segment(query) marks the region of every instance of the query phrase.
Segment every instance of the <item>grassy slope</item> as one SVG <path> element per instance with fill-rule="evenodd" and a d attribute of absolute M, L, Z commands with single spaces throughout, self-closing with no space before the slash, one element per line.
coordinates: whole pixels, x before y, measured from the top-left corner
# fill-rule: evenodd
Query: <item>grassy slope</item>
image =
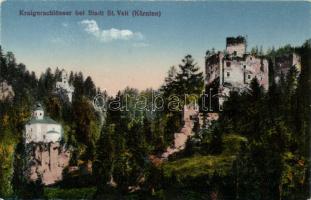
<path fill-rule="evenodd" d="M 233 160 L 234 162 L 235 156 L 233 155 L 228 155 L 206 156 L 202 156 L 198 155 L 191 157 L 187 158 L 183 158 L 179 160 L 171 162 L 166 163 L 164 166 L 164 175 L 168 177 L 172 176 L 173 173 L 182 179 L 187 178 L 193 178 L 206 175 L 212 175 L 216 173 L 220 175 L 225 175 L 231 168 Z"/>
<path fill-rule="evenodd" d="M 185 180 L 193 180 L 200 177 L 205 176 L 211 176 L 216 174 L 221 177 L 222 176 L 226 176 L 231 170 L 232 164 L 235 159 L 240 147 L 240 142 L 246 142 L 245 138 L 241 136 L 232 134 L 230 135 L 225 135 L 223 139 L 223 153 L 219 155 L 197 155 L 180 159 L 173 161 L 168 162 L 163 165 L 164 173 L 165 178 L 171 178 L 172 176 L 176 176 L 178 180 L 182 181 Z M 49 188 L 45 188 L 44 194 L 45 198 L 50 199 L 55 199 L 59 198 L 66 199 L 91 199 L 95 192 L 97 188 L 75 188 L 71 189 Z M 165 199 L 182 199 L 180 200 L 188 199 L 186 200 L 195 199 L 207 199 L 208 195 L 189 190 L 180 191 L 178 188 L 170 188 L 161 192 L 163 194 L 157 194 L 158 198 L 154 199 L 162 199 L 161 196 Z M 128 195 L 123 199 L 140 199 L 134 194 L 130 194 L 132 195 Z M 111 199 L 114 199 L 112 195 Z"/>
<path fill-rule="evenodd" d="M 96 191 L 96 189 L 95 187 L 91 187 L 89 188 L 75 188 L 69 189 L 51 188 L 45 188 L 44 191 L 44 198 L 49 199 L 92 199 L 92 198 Z"/>
<path fill-rule="evenodd" d="M 174 161 L 168 162 L 164 164 L 164 173 L 165 177 L 171 177 L 172 175 L 177 176 L 178 179 L 181 180 L 189 178 L 194 179 L 198 177 L 205 176 L 211 176 L 215 174 L 222 176 L 226 176 L 231 170 L 232 164 L 235 159 L 240 147 L 241 142 L 247 142 L 246 138 L 239 135 L 229 134 L 231 135 L 225 135 L 223 139 L 223 153 L 219 155 L 196 155 L 189 157 L 184 158 Z"/>

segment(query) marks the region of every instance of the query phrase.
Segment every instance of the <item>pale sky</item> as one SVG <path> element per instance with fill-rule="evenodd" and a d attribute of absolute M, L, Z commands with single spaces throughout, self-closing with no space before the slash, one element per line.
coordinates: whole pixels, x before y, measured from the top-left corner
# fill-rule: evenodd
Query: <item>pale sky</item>
<path fill-rule="evenodd" d="M 206 50 L 213 48 L 220 50 L 225 49 L 225 40 L 227 36 L 247 35 L 249 49 L 254 46 L 261 45 L 266 49 L 273 46 L 278 47 L 287 44 L 300 45 L 307 39 L 311 38 L 311 22 L 310 18 L 311 4 L 307 2 L 108 2 L 92 1 L 88 2 L 78 1 L 7 1 L 2 4 L 1 31 L 1 44 L 5 51 L 11 51 L 16 55 L 17 61 L 25 64 L 29 70 L 33 70 L 38 74 L 50 67 L 54 69 L 57 67 L 75 71 L 82 71 L 85 75 L 90 75 L 97 85 L 112 94 L 129 86 L 142 90 L 150 87 L 157 88 L 162 84 L 169 67 L 173 65 L 178 66 L 185 55 L 191 54 L 203 71 L 204 67 L 204 58 Z M 102 16 L 45 16 L 19 16 L 20 10 L 29 11 L 37 11 L 60 10 L 65 11 L 86 10 L 101 10 L 105 11 L 109 10 L 128 10 L 130 15 L 132 10 L 161 11 L 161 17 L 148 17 L 116 16 L 112 17 Z"/>

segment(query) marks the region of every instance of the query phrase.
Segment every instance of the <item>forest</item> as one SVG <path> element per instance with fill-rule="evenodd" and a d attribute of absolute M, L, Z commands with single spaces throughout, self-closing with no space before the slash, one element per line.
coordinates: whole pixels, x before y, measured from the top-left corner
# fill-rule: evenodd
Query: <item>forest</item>
<path fill-rule="evenodd" d="M 0 83 L 5 81 L 13 87 L 14 97 L 0 100 L 0 198 L 37 199 L 195 199 L 277 200 L 306 199 L 310 197 L 310 154 L 311 72 L 311 40 L 307 40 L 302 46 L 294 47 L 287 45 L 278 49 L 271 49 L 264 53 L 255 49 L 251 52 L 269 59 L 271 75 L 273 72 L 273 59 L 280 54 L 295 52 L 301 56 L 301 72 L 297 71 L 294 67 L 277 83 L 272 80 L 267 92 L 261 87 L 256 79 L 252 80 L 249 92 L 231 92 L 229 98 L 225 103 L 218 119 L 207 129 L 193 128 L 194 136 L 187 141 L 186 148 L 164 161 L 153 159 L 159 157 L 172 142 L 174 135 L 182 126 L 182 112 L 167 109 L 169 97 L 174 95 L 184 100 L 178 105 L 182 108 L 189 102 L 195 101 L 191 97 L 184 99 L 183 95 L 187 93 L 201 96 L 204 92 L 204 75 L 191 55 L 184 56 L 179 66 L 170 68 L 160 89 L 147 89 L 142 91 L 128 87 L 111 96 L 96 86 L 91 77 L 86 77 L 80 72 L 69 72 L 69 81 L 75 88 L 72 102 L 65 101 L 55 93 L 55 83 L 61 79 L 61 68 L 52 69 L 48 68 L 40 75 L 28 70 L 24 64 L 16 62 L 13 52 L 5 52 L 0 48 Z M 61 124 L 64 130 L 63 142 L 73 150 L 69 165 L 78 167 L 77 173 L 70 173 L 65 168 L 62 182 L 45 188 L 40 181 L 30 183 L 23 175 L 24 152 L 23 133 L 25 125 L 30 118 L 33 106 L 37 102 L 41 102 L 49 116 Z M 138 110 L 133 99 L 125 99 L 127 95 L 138 97 L 142 95 L 149 99 L 155 94 L 161 94 L 164 98 L 164 109 L 155 111 L 151 109 Z M 104 112 L 96 110 L 93 105 L 93 99 L 98 93 L 102 95 L 108 104 L 115 101 L 126 102 L 127 110 L 123 111 L 110 109 Z M 86 174 L 83 169 L 91 162 L 91 169 Z M 147 107 L 153 106 L 148 102 Z"/>

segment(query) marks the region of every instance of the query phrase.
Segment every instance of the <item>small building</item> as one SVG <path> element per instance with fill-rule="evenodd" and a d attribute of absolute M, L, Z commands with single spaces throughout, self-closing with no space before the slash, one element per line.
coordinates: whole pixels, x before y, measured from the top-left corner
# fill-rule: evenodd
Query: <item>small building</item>
<path fill-rule="evenodd" d="M 69 102 L 72 102 L 72 96 L 74 91 L 74 87 L 73 86 L 69 84 L 69 79 L 67 74 L 63 69 L 61 75 L 61 80 L 60 82 L 56 82 L 56 89 L 57 93 L 58 93 L 64 97 L 67 97 Z"/>
<path fill-rule="evenodd" d="M 48 143 L 52 142 L 53 143 L 58 142 L 61 140 L 63 132 L 62 127 L 61 125 L 49 117 L 45 115 L 44 110 L 41 105 L 40 103 L 37 103 L 34 108 L 30 121 L 26 124 L 25 129 L 25 144 L 33 142 L 36 143 L 42 142 L 43 143 Z"/>

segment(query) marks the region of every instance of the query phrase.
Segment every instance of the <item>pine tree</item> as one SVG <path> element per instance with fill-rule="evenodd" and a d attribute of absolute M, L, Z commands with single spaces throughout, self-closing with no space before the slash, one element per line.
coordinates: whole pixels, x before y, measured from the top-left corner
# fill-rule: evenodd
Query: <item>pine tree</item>
<path fill-rule="evenodd" d="M 173 66 L 169 69 L 167 77 L 165 78 L 165 82 L 163 86 L 162 85 L 162 89 L 164 92 L 164 96 L 168 97 L 170 95 L 175 93 L 176 91 L 176 79 L 177 71 L 175 67 Z"/>
<path fill-rule="evenodd" d="M 187 55 L 183 60 L 182 58 L 182 63 L 183 64 L 179 65 L 180 70 L 177 74 L 176 77 L 177 95 L 181 97 L 182 100 L 185 96 L 185 94 L 192 95 L 196 95 L 197 99 L 202 94 L 204 82 L 203 81 L 203 73 L 199 72 L 199 68 L 195 62 L 194 64 L 194 61 L 191 55 Z M 193 100 L 190 96 L 189 101 Z M 183 102 L 183 104 L 188 103 L 190 102 Z"/>
<path fill-rule="evenodd" d="M 181 109 L 183 109 L 183 105 L 190 102 L 194 100 L 199 100 L 197 99 L 193 99 L 193 95 L 199 98 L 203 91 L 204 82 L 203 79 L 203 73 L 199 72 L 199 68 L 193 59 L 191 55 L 187 55 L 183 60 L 182 58 L 182 64 L 179 65 L 179 71 L 176 72 L 175 68 L 171 67 L 169 71 L 168 76 L 165 80 L 165 83 L 160 90 L 164 91 L 164 96 L 167 98 L 172 95 L 175 95 L 179 97 Z M 189 102 L 184 102 L 186 93 L 190 97 L 186 100 Z"/>
<path fill-rule="evenodd" d="M 82 72 L 78 72 L 80 73 L 75 73 L 73 79 L 73 85 L 75 89 L 74 94 L 73 93 L 74 98 L 72 99 L 81 99 L 83 97 L 84 91 L 84 78 Z"/>
<path fill-rule="evenodd" d="M 113 138 L 115 134 L 115 128 L 113 124 L 109 124 L 102 127 L 101 135 L 96 148 L 96 157 L 94 163 L 94 177 L 96 177 L 96 180 L 98 193 L 102 193 L 105 188 L 107 188 L 107 183 L 111 181 L 111 178 L 113 174 L 113 170 L 115 161 L 115 143 L 113 140 Z"/>
<path fill-rule="evenodd" d="M 84 95 L 91 99 L 95 97 L 96 93 L 96 88 L 94 83 L 93 82 L 93 81 L 90 76 L 88 76 L 85 81 L 84 84 Z"/>

